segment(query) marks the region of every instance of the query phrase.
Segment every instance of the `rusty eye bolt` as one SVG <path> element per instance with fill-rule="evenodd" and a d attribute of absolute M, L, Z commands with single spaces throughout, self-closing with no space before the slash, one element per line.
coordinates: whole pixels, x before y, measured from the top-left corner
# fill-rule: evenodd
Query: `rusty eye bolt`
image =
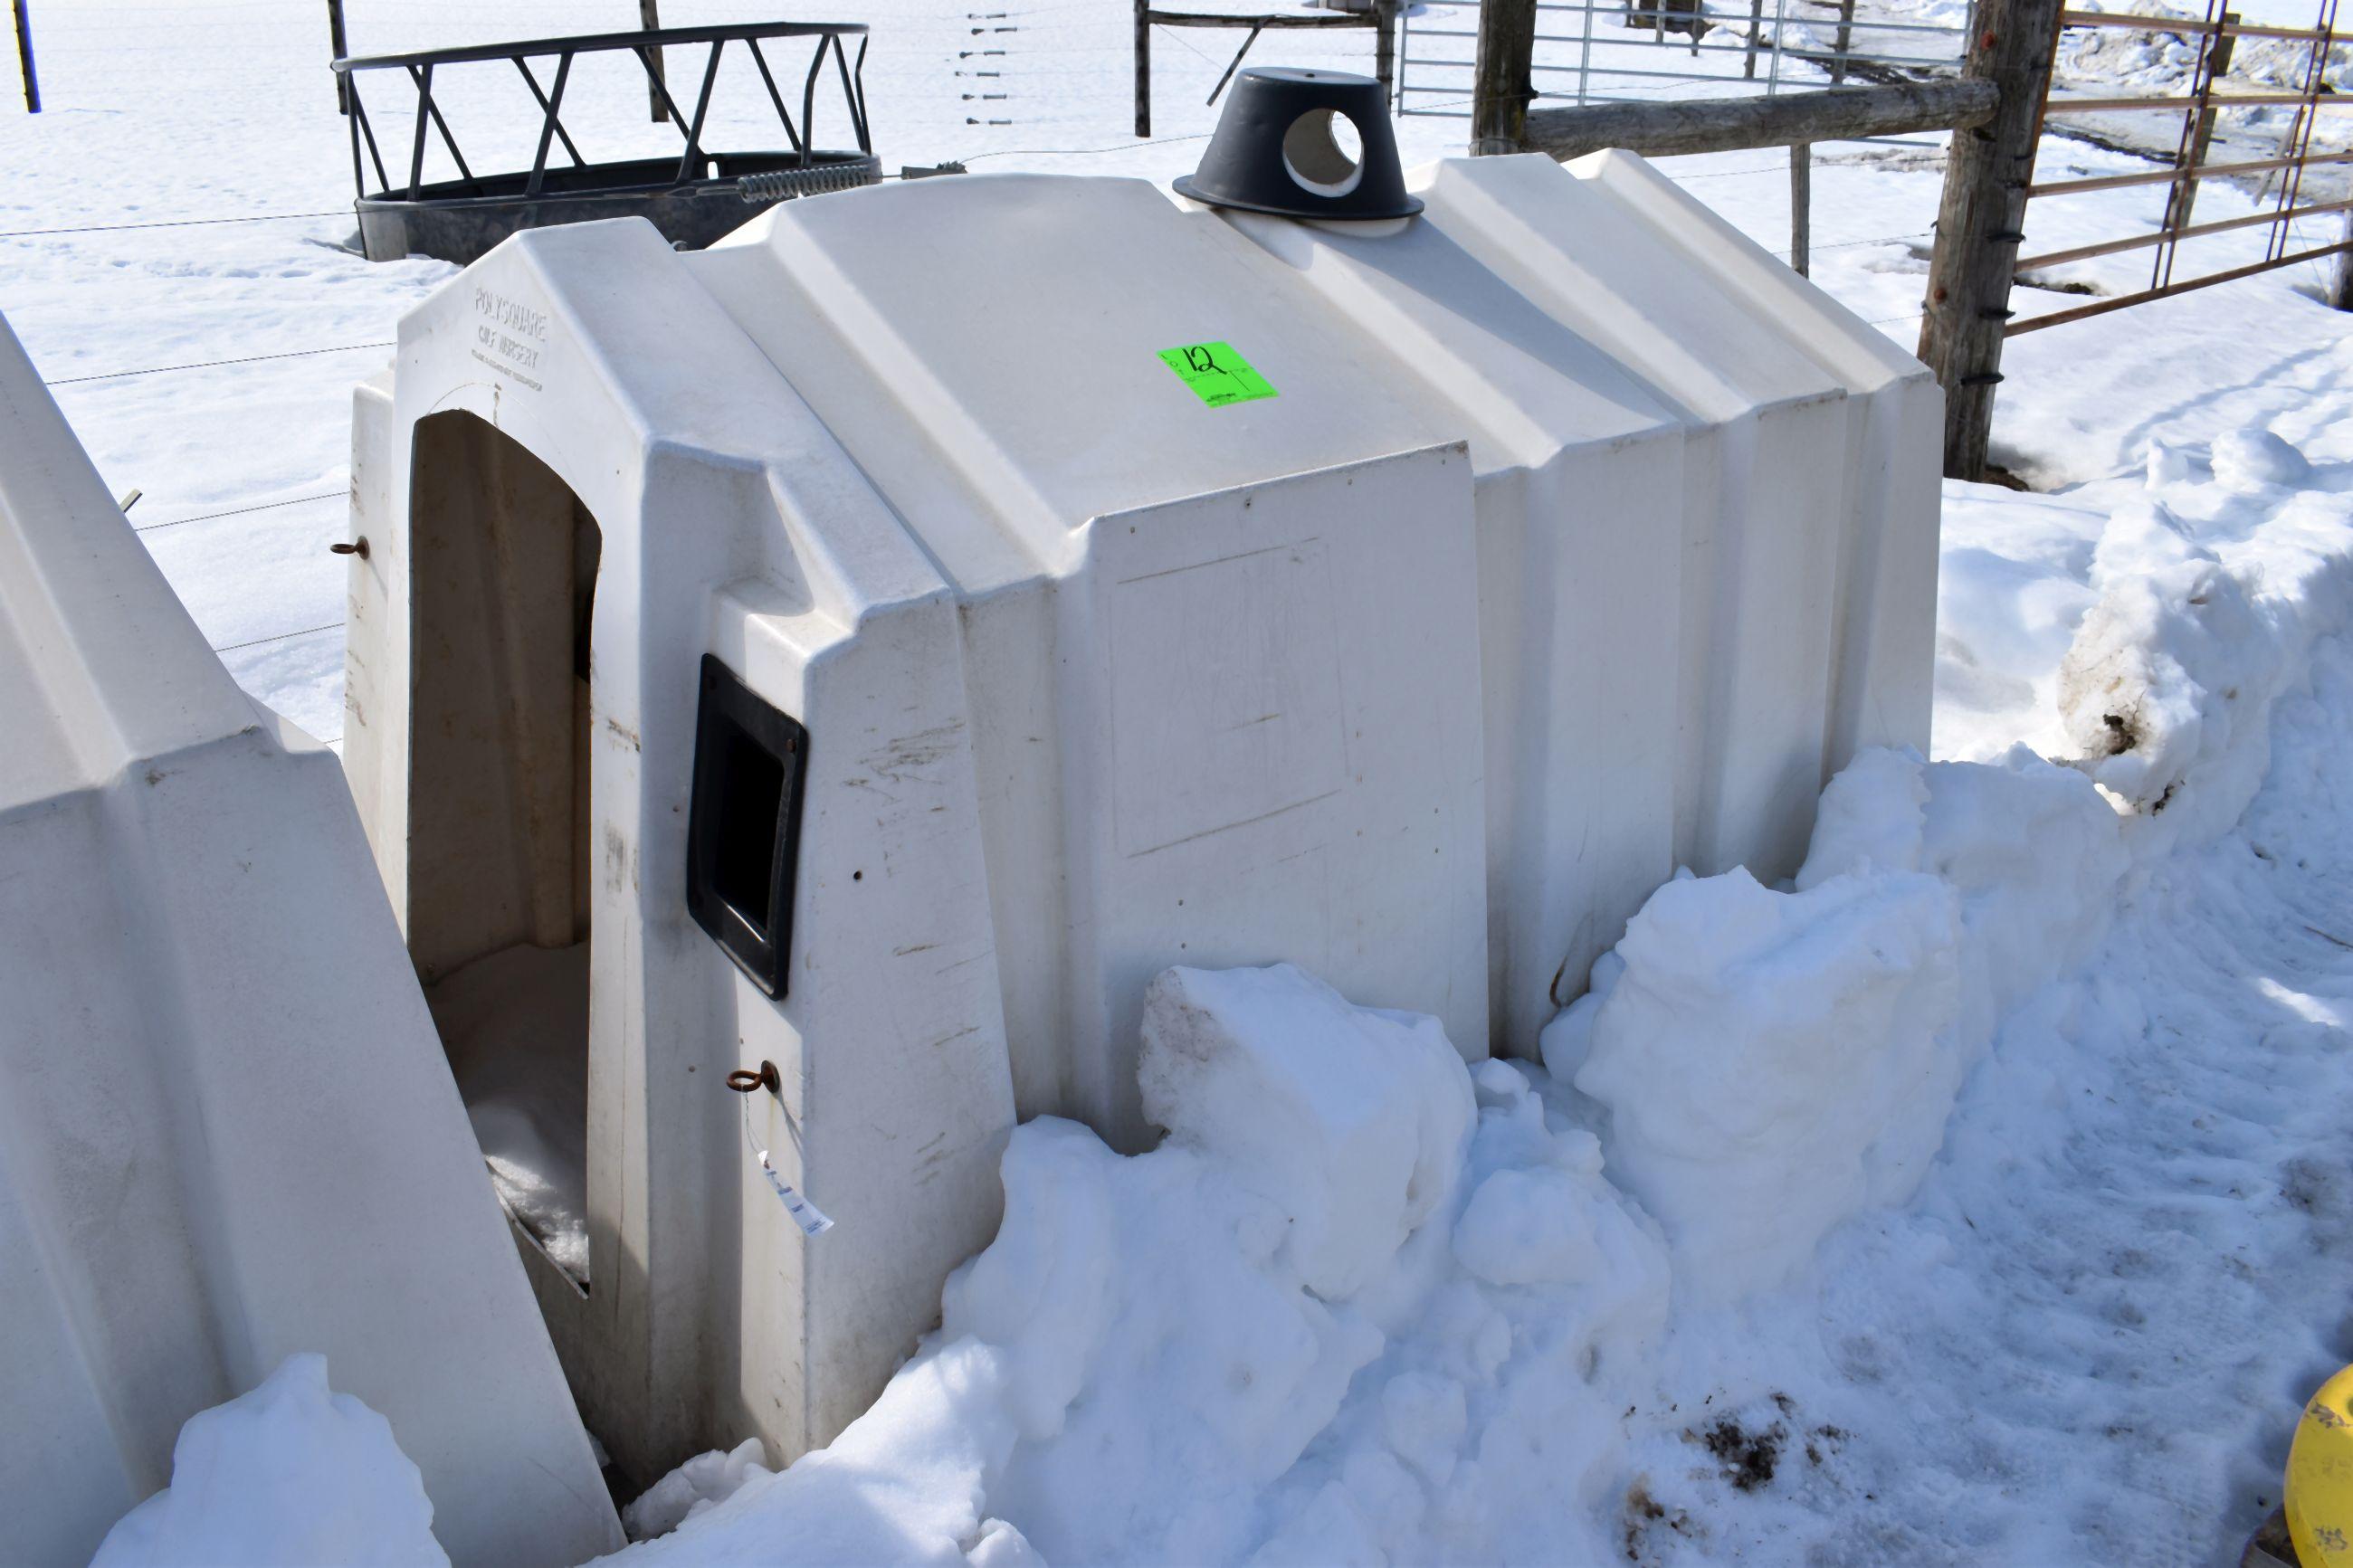
<path fill-rule="evenodd" d="M 729 1072 L 725 1080 L 727 1088 L 740 1093 L 748 1094 L 764 1088 L 772 1094 L 780 1094 L 781 1083 L 780 1074 L 772 1061 L 763 1061 L 758 1070 L 738 1069 Z"/>

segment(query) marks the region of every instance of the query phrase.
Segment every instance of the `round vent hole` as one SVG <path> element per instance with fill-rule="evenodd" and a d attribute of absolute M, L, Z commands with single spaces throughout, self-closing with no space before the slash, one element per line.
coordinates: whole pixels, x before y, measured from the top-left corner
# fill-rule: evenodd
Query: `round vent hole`
<path fill-rule="evenodd" d="M 1317 108 L 1300 115 L 1286 131 L 1282 149 L 1287 172 L 1304 190 L 1326 198 L 1344 197 L 1355 190 L 1362 177 L 1362 138 L 1352 121 L 1329 108 Z"/>

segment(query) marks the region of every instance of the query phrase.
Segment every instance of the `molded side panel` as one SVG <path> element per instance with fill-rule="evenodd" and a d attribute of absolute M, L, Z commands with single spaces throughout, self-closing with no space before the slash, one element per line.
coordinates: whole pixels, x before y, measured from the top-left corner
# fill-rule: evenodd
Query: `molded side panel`
<path fill-rule="evenodd" d="M 48 1343 L 50 1388 L 32 1418 L 0 1432 L 0 1513 L 37 1524 L 47 1560 L 86 1558 L 122 1505 L 166 1482 L 178 1426 L 200 1409 L 252 1387 L 295 1351 L 324 1352 L 334 1385 L 383 1412 L 423 1475 L 439 1539 L 459 1563 L 566 1563 L 620 1544 L 617 1522 L 530 1297 L 333 756 L 238 693 L 121 516 L 11 335 L 0 329 L 0 709 L 34 742 L 0 798 L 0 952 L 9 955 L 8 1004 L 0 1007 L 0 1223 L 31 1241 L 0 1247 L 0 1321 Z M 82 1467 L 61 1482 L 60 1455 Z"/>
<path fill-rule="evenodd" d="M 1468 1058 L 1486 1056 L 1485 823 L 1470 463 L 1459 444 L 1106 515 L 1092 522 L 1087 573 L 1064 594 L 1066 734 L 1084 738 L 1064 759 L 1078 1056 L 1096 1071 L 1078 1085 L 1078 1110 L 1116 1147 L 1149 1147 L 1134 1075 L 1144 988 L 1168 965 L 1303 964 L 1361 1004 L 1435 1012 Z"/>

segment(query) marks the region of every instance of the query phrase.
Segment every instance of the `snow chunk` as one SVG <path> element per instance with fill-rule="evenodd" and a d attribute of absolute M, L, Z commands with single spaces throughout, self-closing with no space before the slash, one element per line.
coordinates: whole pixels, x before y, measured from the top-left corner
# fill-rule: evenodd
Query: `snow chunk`
<path fill-rule="evenodd" d="M 1407 1373 L 1389 1379 L 1381 1394 L 1384 1435 L 1398 1456 L 1433 1486 L 1444 1487 L 1453 1472 L 1469 1421 L 1463 1384 L 1451 1378 L 1425 1373 Z"/>
<path fill-rule="evenodd" d="M 1006 1368 L 989 1348 L 966 1339 L 923 1352 L 894 1376 L 874 1405 L 826 1449 L 807 1455 L 786 1471 L 750 1478 L 726 1500 L 690 1514 L 673 1532 L 599 1562 L 645 1565 L 741 1563 L 825 1564 L 881 1563 L 955 1568 L 971 1562 L 1023 1563 L 1025 1547 L 998 1539 L 1006 1526 L 980 1515 L 984 1486 L 1013 1444 L 1013 1426 L 1002 1411 Z"/>
<path fill-rule="evenodd" d="M 1492 1058 L 1479 1065 L 1472 1072 L 1474 1086 L 1480 1105 L 1512 1105 L 1530 1091 L 1528 1080 L 1525 1073 L 1509 1062 L 1499 1058 Z"/>
<path fill-rule="evenodd" d="M 1283 1248 L 1310 1289 L 1329 1300 L 1345 1300 L 1361 1289 L 1416 1226 L 1449 1199 L 1476 1110 L 1465 1068 L 1435 1018 L 1354 1007 L 1324 983 L 1292 965 L 1253 970 L 1170 969 L 1155 981 L 1146 996 L 1139 1079 L 1146 1116 L 1168 1129 L 1173 1142 L 1215 1157 L 1240 1181 L 1278 1205 L 1291 1222 Z"/>
<path fill-rule="evenodd" d="M 1920 867 L 1929 792 L 1919 756 L 1911 751 L 1876 748 L 1862 752 L 1826 786 L 1820 800 L 1809 855 L 1794 879 L 1798 890 L 1806 891 L 1833 878 L 1864 870 L 1918 870 Z"/>
<path fill-rule="evenodd" d="M 2154 436 L 2147 442 L 2145 459 L 2145 483 L 2150 489 L 2189 480 L 2193 473 L 2192 458 L 2182 447 Z"/>
<path fill-rule="evenodd" d="M 1574 1282 L 1590 1278 L 1603 1266 L 1589 1185 L 1566 1171 L 1506 1169 L 1491 1174 L 1478 1186 L 1455 1229 L 1453 1255 L 1466 1270 L 1490 1283 L 1506 1286 Z"/>
<path fill-rule="evenodd" d="M 2211 481 L 2168 483 L 2162 500 L 2140 497 L 2117 510 L 2098 546 L 2090 574 L 2099 598 L 2083 617 L 2060 668 L 2057 701 L 2078 765 L 2128 808 L 2147 819 L 2164 814 L 2161 840 L 2196 844 L 2216 837 L 2240 817 L 2269 767 L 2271 710 L 2276 700 L 2306 681 L 2312 646 L 2353 618 L 2353 564 L 2343 549 L 2344 504 L 2324 490 L 2289 488 L 2310 480 L 2310 466 L 2298 450 L 2266 430 L 2250 427 L 2214 441 Z"/>
<path fill-rule="evenodd" d="M 622 1510 L 623 1523 L 631 1541 L 642 1541 L 667 1534 L 685 1521 L 725 1500 L 751 1479 L 774 1474 L 764 1463 L 765 1453 L 758 1438 L 748 1438 L 730 1451 L 712 1450 L 695 1457 L 665 1476 Z"/>
<path fill-rule="evenodd" d="M 2252 489 L 2267 486 L 2295 486 L 2304 484 L 2311 476 L 2311 465 L 2298 448 L 2268 429 L 2248 427 L 2223 434 L 2212 442 L 2211 461 L 2215 481 L 2233 489 Z"/>
<path fill-rule="evenodd" d="M 1911 870 L 1840 876 L 1792 895 L 1770 891 L 1738 868 L 1723 876 L 1670 882 L 1637 914 L 1618 951 L 1628 967 L 1594 1015 L 1590 1051 L 1575 1085 L 1610 1110 L 1609 1164 L 1662 1224 L 1698 1297 L 1730 1297 L 1787 1279 L 1834 1226 L 1867 1205 L 1902 1200 L 1916 1186 L 1938 1144 L 1961 1068 L 1943 1033 L 1958 1011 L 1959 909 L 1948 884 Z"/>
<path fill-rule="evenodd" d="M 1669 883 L 1630 923 L 1609 988 L 1566 1011 L 1543 1037 L 1547 1061 L 1609 1110 L 1611 1169 L 1664 1226 L 1696 1299 L 1731 1299 L 1788 1279 L 1837 1224 L 1865 1209 L 1907 1200 L 1936 1155 L 1961 1079 L 1985 1057 L 1999 1021 L 2089 956 L 2105 932 L 2130 859 L 2114 811 L 2082 775 L 2018 749 L 1998 764 L 1925 763 L 1913 752 L 1866 751 L 1825 790 L 1809 857 L 1788 894 L 1762 888 L 1744 870 Z"/>
<path fill-rule="evenodd" d="M 174 1446 L 172 1484 L 124 1515 L 102 1542 L 91 1568 L 210 1568 L 233 1563 L 243 1568 L 311 1568 L 323 1563 L 369 1568 L 427 1564 L 448 1568 L 448 1560 L 431 1533 L 432 1509 L 416 1466 L 401 1452 L 387 1420 L 355 1397 L 331 1392 L 324 1356 L 302 1352 L 290 1356 L 259 1388 L 187 1420 Z"/>

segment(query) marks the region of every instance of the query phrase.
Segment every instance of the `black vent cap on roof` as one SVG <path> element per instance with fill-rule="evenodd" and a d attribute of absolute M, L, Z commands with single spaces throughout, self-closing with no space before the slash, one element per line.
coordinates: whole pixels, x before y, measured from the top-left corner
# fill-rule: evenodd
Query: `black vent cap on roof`
<path fill-rule="evenodd" d="M 1238 77 L 1213 137 L 1195 173 L 1174 182 L 1178 194 L 1211 205 L 1287 216 L 1330 220 L 1378 220 L 1411 216 L 1424 205 L 1406 191 L 1392 125 L 1380 85 L 1372 79 L 1339 72 L 1271 67 L 1247 68 Z M 1335 122 L 1340 119 L 1354 128 L 1361 153 L 1352 160 L 1335 138 Z"/>

